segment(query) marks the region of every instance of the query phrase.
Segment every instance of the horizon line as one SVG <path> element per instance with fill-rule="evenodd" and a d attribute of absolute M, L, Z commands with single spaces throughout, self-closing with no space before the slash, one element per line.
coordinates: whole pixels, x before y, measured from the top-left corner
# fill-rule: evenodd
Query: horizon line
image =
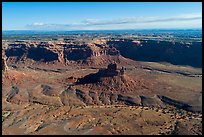
<path fill-rule="evenodd" d="M 86 29 L 88 30 L 27 30 L 29 29 L 25 30 L 19 30 L 21 29 L 17 30 L 2 30 L 2 32 L 5 31 L 111 31 L 126 30 L 193 30 L 191 29 L 198 30 L 202 30 L 202 26 L 201 28 L 154 28 L 140 29 L 102 29 L 90 30 Z"/>

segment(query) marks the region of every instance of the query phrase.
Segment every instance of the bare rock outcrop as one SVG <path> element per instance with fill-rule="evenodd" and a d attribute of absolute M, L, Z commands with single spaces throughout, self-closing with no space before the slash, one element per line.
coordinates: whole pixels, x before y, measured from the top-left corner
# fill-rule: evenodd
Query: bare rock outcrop
<path fill-rule="evenodd" d="M 92 73 L 87 75 L 83 77 L 78 79 L 77 82 L 73 83 L 77 86 L 82 86 L 82 85 L 87 88 L 92 89 L 106 91 L 111 91 L 123 93 L 132 93 L 138 90 L 144 89 L 145 87 L 145 83 L 143 79 L 137 79 L 139 80 L 133 79 L 125 74 L 125 68 L 117 69 L 117 65 L 114 63 L 110 63 L 106 69 L 101 69 L 96 73 Z"/>
<path fill-rule="evenodd" d="M 97 73 L 93 74 L 90 74 L 82 78 L 78 79 L 78 83 L 77 81 L 76 84 L 81 84 L 92 83 L 101 82 L 101 78 L 106 77 L 121 76 L 123 76 L 125 71 L 123 67 L 119 70 L 117 70 L 117 65 L 116 63 L 112 63 L 108 65 L 107 69 L 100 69 Z"/>
<path fill-rule="evenodd" d="M 3 71 L 7 71 L 8 70 L 7 61 L 6 63 L 6 58 L 2 58 L 2 69 Z"/>

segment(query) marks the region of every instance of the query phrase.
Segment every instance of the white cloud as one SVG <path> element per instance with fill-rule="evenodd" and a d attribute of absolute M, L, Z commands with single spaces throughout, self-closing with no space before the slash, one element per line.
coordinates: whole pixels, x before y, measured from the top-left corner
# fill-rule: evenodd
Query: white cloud
<path fill-rule="evenodd" d="M 147 26 L 151 26 L 156 23 L 159 23 L 165 25 L 164 27 L 172 26 L 172 22 L 175 26 L 182 26 L 182 23 L 188 26 L 188 22 L 191 27 L 192 25 L 193 21 L 197 21 L 195 24 L 199 25 L 199 27 L 203 26 L 201 24 L 203 23 L 197 23 L 202 21 L 202 13 L 191 13 L 189 14 L 184 14 L 175 16 L 167 17 L 131 17 L 119 19 L 107 20 L 91 19 L 87 19 L 78 23 L 66 24 L 59 24 L 39 23 L 35 23 L 27 25 L 26 27 L 30 29 L 58 30 L 66 30 L 93 29 L 99 29 L 104 28 L 108 29 L 113 27 L 116 28 L 121 29 L 121 25 L 124 28 L 128 28 L 131 26 L 142 26 L 146 25 Z"/>
<path fill-rule="evenodd" d="M 185 14 L 179 15 L 176 17 L 185 18 L 202 18 L 202 13 L 201 12 L 199 13 L 195 13 Z"/>
<path fill-rule="evenodd" d="M 33 25 L 37 26 L 41 26 L 45 24 L 43 23 L 33 23 Z"/>

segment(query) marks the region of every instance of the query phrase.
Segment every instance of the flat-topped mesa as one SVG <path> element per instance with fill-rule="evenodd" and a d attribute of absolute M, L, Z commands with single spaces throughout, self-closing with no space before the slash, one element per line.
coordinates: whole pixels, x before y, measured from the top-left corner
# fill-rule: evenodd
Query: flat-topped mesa
<path fill-rule="evenodd" d="M 7 71 L 8 69 L 7 63 L 6 62 L 6 58 L 2 58 L 2 69 L 3 71 Z"/>

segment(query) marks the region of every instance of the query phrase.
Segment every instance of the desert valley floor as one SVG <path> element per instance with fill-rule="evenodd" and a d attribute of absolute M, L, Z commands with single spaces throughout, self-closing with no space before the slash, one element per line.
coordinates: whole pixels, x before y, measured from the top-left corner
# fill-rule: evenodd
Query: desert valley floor
<path fill-rule="evenodd" d="M 134 61 L 134 65 L 127 64 L 125 65 L 117 64 L 117 70 L 123 67 L 126 69 L 123 75 L 118 75 L 102 77 L 99 74 L 101 69 L 108 71 L 107 64 L 93 67 L 72 65 L 73 66 L 61 66 L 51 64 L 41 65 L 16 65 L 3 72 L 2 80 L 2 101 L 3 105 L 2 112 L 2 130 L 3 134 L 70 134 L 135 134 L 139 135 L 146 134 L 193 134 L 198 135 L 202 134 L 202 69 L 184 66 L 178 66 L 165 63 L 141 62 Z M 94 81 L 86 81 L 91 76 L 100 77 Z"/>

